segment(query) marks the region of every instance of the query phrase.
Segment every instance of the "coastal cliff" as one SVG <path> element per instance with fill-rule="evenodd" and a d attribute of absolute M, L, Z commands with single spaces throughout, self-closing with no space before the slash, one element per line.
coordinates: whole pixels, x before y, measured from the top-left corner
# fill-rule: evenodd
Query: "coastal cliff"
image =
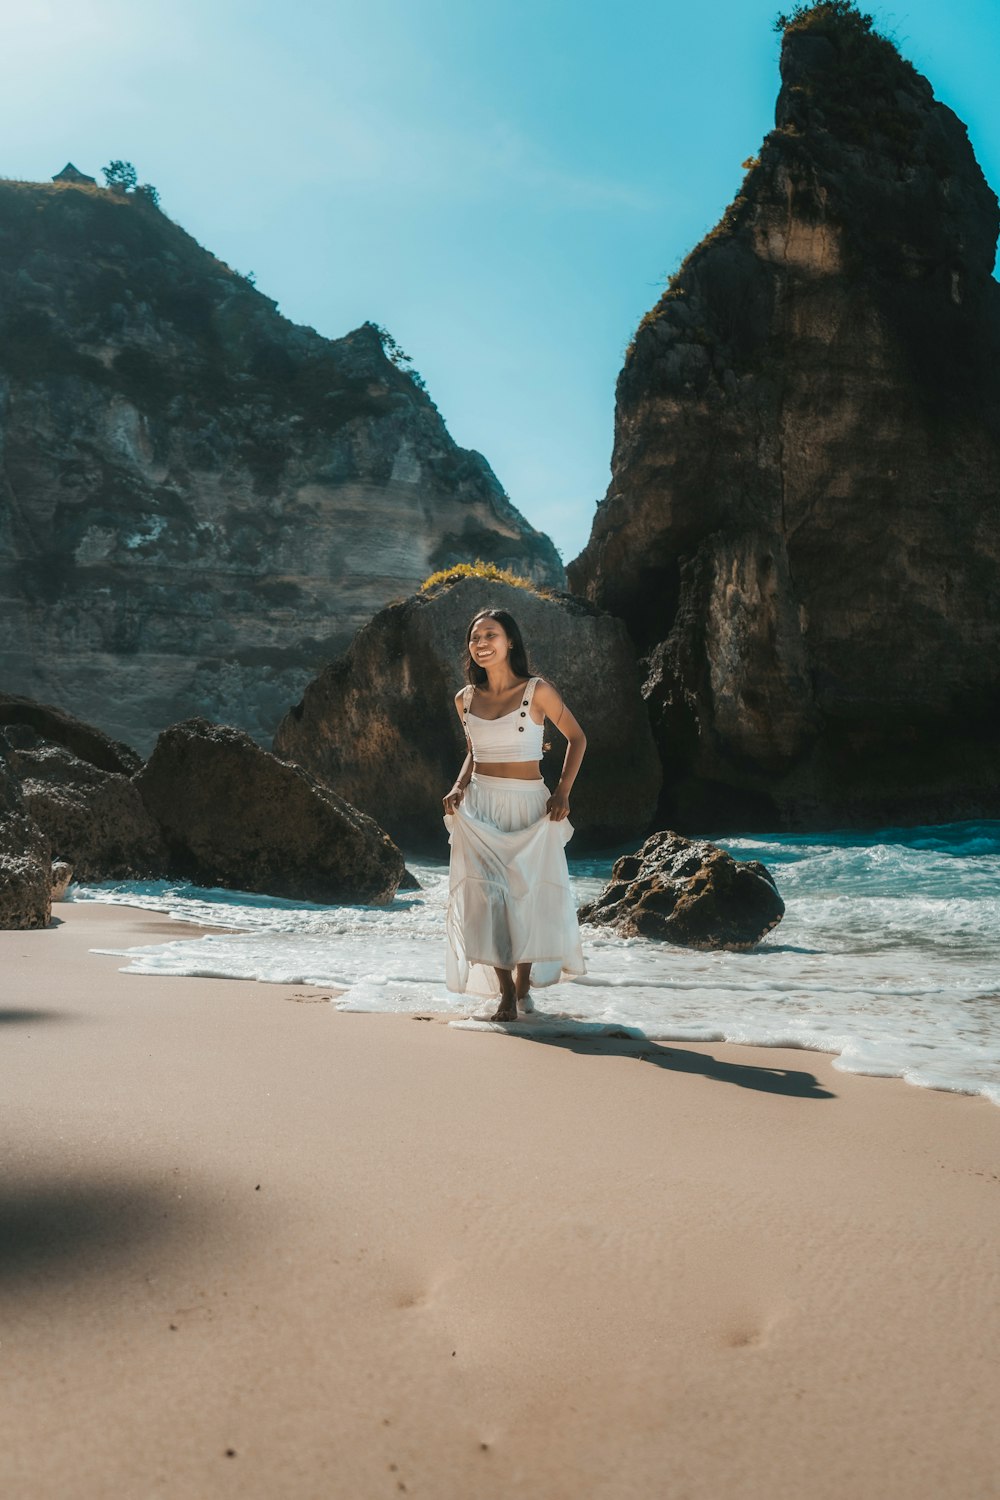
<path fill-rule="evenodd" d="M 0 649 L 5 689 L 60 705 L 147 752 L 160 728 L 193 714 L 228 721 L 264 740 L 324 662 L 337 655 L 371 615 L 440 567 L 481 557 L 545 583 L 561 585 L 564 574 L 553 544 L 517 513 L 482 455 L 456 446 L 422 383 L 386 355 L 395 348 L 372 323 L 334 341 L 282 318 L 274 302 L 202 247 L 145 197 L 69 182 L 46 184 L 0 181 Z"/>
<path fill-rule="evenodd" d="M 720 224 L 691 252 L 637 332 L 618 382 L 612 481 L 585 550 L 567 569 L 572 589 L 624 619 L 645 663 L 644 691 L 666 772 L 659 825 L 692 829 L 948 820 L 1000 811 L 994 712 L 1000 675 L 1000 290 L 993 278 L 999 206 L 976 161 L 964 125 L 908 62 L 848 3 L 798 7 L 784 22 L 776 122 Z"/>

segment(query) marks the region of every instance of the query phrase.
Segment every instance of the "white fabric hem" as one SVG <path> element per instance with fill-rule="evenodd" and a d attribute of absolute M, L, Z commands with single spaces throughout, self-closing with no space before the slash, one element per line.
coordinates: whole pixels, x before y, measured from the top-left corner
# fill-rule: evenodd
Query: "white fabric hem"
<path fill-rule="evenodd" d="M 451 846 L 450 885 L 446 916 L 446 984 L 449 992 L 492 998 L 501 995 L 495 969 L 511 971 L 520 963 L 530 963 L 530 988 L 541 989 L 585 973 L 578 922 L 570 887 L 564 847 L 574 832 L 569 820 L 552 821 L 544 811 L 549 793 L 543 781 L 523 783 L 514 778 L 474 777 L 456 813 L 444 815 Z"/>

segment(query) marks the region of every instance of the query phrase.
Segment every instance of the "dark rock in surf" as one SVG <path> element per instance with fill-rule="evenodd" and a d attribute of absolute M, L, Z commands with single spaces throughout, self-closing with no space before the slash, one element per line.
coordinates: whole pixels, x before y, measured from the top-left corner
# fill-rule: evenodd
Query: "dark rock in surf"
<path fill-rule="evenodd" d="M 759 861 L 735 861 L 729 854 L 707 841 L 691 841 L 669 830 L 651 835 L 634 854 L 622 856 L 614 863 L 611 879 L 595 900 L 579 908 L 580 921 L 611 927 L 623 936 L 639 936 L 699 949 L 743 950 L 754 947 L 781 919 L 786 909 L 769 872 Z"/>

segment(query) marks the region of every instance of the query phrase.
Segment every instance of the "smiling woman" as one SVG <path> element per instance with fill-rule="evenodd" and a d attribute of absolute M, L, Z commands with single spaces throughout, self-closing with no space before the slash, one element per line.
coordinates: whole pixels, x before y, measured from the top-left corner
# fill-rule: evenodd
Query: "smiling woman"
<path fill-rule="evenodd" d="M 466 636 L 466 686 L 454 699 L 469 749 L 457 780 L 443 801 L 451 849 L 448 904 L 446 982 L 451 991 L 500 997 L 493 1021 L 513 1021 L 533 1008 L 530 991 L 585 972 L 574 901 L 570 892 L 565 846 L 574 831 L 569 821 L 569 794 L 586 750 L 586 735 L 554 685 L 530 672 L 520 629 L 509 612 L 488 608 L 474 616 Z M 568 740 L 563 772 L 550 795 L 539 769 L 546 715 Z"/>

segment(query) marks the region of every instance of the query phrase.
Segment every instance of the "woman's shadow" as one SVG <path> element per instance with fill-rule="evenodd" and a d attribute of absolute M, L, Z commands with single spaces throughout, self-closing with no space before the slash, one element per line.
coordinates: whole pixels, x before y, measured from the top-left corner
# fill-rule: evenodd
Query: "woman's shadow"
<path fill-rule="evenodd" d="M 806 1099 L 829 1099 L 837 1096 L 821 1085 L 816 1076 L 807 1070 L 765 1066 L 724 1061 L 707 1054 L 664 1045 L 649 1038 L 640 1028 L 559 1018 L 535 1011 L 526 1014 L 515 1022 L 472 1022 L 470 1029 L 480 1029 L 481 1025 L 530 1041 L 589 1056 L 600 1055 L 629 1057 L 672 1072 L 695 1074 L 748 1089 Z"/>

